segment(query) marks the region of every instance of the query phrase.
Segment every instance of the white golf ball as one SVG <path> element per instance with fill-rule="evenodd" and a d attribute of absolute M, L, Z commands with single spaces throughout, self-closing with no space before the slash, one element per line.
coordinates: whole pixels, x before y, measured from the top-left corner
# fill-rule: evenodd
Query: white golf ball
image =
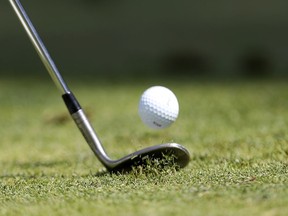
<path fill-rule="evenodd" d="M 179 112 L 179 106 L 178 101 L 175 95 L 172 91 L 165 87 L 159 86 L 153 86 L 145 91 L 142 95 L 139 102 L 139 115 L 141 119 L 145 124 L 151 128 L 156 129 L 162 129 L 167 127 L 171 125 L 177 119 Z"/>

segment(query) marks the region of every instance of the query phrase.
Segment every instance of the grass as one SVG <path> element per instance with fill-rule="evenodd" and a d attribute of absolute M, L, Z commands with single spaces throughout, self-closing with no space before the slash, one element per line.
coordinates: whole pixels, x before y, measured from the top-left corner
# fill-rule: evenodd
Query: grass
<path fill-rule="evenodd" d="M 1 103 L 0 130 L 0 215 L 158 215 L 287 215 L 288 211 L 288 160 L 288 134 L 288 85 L 285 81 L 237 82 L 180 82 L 162 81 L 157 83 L 171 88 L 178 97 L 180 105 L 180 116 L 171 128 L 160 131 L 154 131 L 147 128 L 141 123 L 137 115 L 137 104 L 141 92 L 156 82 L 128 83 L 84 83 L 72 81 L 72 88 L 83 106 L 110 156 L 117 158 L 144 147 L 170 141 L 178 142 L 188 148 L 192 156 L 190 164 L 179 172 L 174 169 L 135 171 L 125 175 L 110 174 L 103 172 L 103 167 L 94 156 L 69 117 L 58 93 L 51 82 L 31 79 L 14 80 L 6 78 L 0 80 L 0 99 Z"/>

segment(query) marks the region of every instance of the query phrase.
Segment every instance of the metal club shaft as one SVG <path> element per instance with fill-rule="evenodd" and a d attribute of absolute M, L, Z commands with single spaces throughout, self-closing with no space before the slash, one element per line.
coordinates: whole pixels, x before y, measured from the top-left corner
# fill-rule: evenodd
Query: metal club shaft
<path fill-rule="evenodd" d="M 64 81 L 54 62 L 50 56 L 45 46 L 32 23 L 24 9 L 19 0 L 9 0 L 19 19 L 23 26 L 39 56 L 57 87 L 61 92 L 65 103 L 75 123 L 79 129 L 86 140 L 91 149 L 98 158 L 106 168 L 111 161 L 111 159 L 107 155 L 100 141 L 77 100 Z"/>
<path fill-rule="evenodd" d="M 71 92 L 70 91 L 67 85 L 64 81 L 55 64 L 49 54 L 49 53 L 46 48 L 37 32 L 34 27 L 30 19 L 26 13 L 24 9 L 19 0 L 9 0 L 17 15 L 20 21 L 24 27 L 33 45 L 42 61 L 50 75 L 55 84 L 62 94 L 67 93 Z"/>

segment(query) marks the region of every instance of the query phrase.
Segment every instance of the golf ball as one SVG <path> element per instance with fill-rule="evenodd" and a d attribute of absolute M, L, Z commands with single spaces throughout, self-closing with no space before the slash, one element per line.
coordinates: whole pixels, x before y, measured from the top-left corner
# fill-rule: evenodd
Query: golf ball
<path fill-rule="evenodd" d="M 167 127 L 171 125 L 177 119 L 179 111 L 179 106 L 178 101 L 175 95 L 172 91 L 165 87 L 161 86 L 154 86 L 147 89 L 142 95 L 139 102 L 139 108 L 138 112 L 141 119 L 145 124 L 151 128 L 156 129 L 162 129 Z"/>

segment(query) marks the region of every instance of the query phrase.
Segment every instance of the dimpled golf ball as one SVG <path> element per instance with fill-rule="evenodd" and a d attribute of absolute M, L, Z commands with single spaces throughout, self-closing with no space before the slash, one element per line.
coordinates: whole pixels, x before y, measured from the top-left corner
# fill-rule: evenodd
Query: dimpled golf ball
<path fill-rule="evenodd" d="M 139 115 L 144 124 L 151 128 L 156 129 L 161 129 L 169 127 L 177 119 L 179 112 L 179 106 L 178 101 L 175 95 L 172 91 L 165 87 L 159 86 L 153 86 L 146 90 L 142 95 L 139 102 Z"/>

